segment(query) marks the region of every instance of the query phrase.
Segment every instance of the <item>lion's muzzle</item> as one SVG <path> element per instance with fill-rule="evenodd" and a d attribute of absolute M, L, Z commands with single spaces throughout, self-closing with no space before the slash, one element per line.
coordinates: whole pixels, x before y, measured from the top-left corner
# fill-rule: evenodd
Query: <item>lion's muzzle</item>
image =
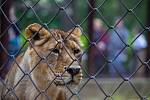
<path fill-rule="evenodd" d="M 81 68 L 67 68 L 66 71 L 73 76 L 79 73 Z"/>

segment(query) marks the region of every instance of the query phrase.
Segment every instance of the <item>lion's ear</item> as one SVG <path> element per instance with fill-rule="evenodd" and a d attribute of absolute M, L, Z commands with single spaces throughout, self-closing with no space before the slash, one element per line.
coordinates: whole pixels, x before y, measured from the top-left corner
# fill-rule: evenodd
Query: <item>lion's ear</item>
<path fill-rule="evenodd" d="M 25 35 L 27 39 L 32 38 L 33 42 L 35 42 L 35 44 L 39 45 L 46 41 L 46 40 L 50 38 L 50 34 L 48 30 L 47 30 L 39 24 L 35 23 L 30 25 L 26 28 L 25 33 Z"/>
<path fill-rule="evenodd" d="M 77 27 L 75 28 L 68 31 L 68 32 L 72 34 L 77 37 L 80 37 L 82 33 L 81 34 L 81 29 Z"/>

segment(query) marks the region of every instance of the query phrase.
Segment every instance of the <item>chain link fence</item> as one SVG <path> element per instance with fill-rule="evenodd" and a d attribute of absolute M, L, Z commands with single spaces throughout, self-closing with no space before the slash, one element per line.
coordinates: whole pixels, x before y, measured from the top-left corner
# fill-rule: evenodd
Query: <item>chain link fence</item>
<path fill-rule="evenodd" d="M 88 46 L 84 49 L 82 55 L 76 59 L 79 65 L 81 65 L 84 74 L 84 78 L 79 86 L 77 90 L 73 90 L 68 86 L 66 84 L 66 88 L 69 92 L 68 100 L 74 100 L 72 99 L 83 100 L 103 100 L 101 99 L 108 100 L 150 100 L 150 94 L 148 86 L 150 83 L 148 78 L 143 77 L 143 73 L 141 78 L 138 77 L 136 80 L 137 73 L 141 70 L 145 69 L 148 74 L 150 69 L 149 62 L 150 64 L 150 59 L 144 56 L 144 61 L 134 50 L 134 43 L 143 35 L 149 32 L 149 27 L 147 27 L 143 21 L 135 12 L 139 7 L 141 7 L 146 0 L 140 0 L 137 2 L 130 8 L 125 4 L 123 0 L 118 0 L 120 7 L 124 9 L 124 13 L 119 16 L 118 21 L 114 24 L 111 25 L 107 18 L 103 14 L 103 6 L 107 7 L 106 3 L 111 1 L 107 0 L 101 0 L 101 3 L 97 4 L 96 8 L 94 5 L 95 0 L 85 0 L 88 9 L 87 11 L 87 15 L 81 22 L 77 23 L 73 20 L 75 19 L 68 13 L 76 13 L 81 11 L 70 11 L 69 7 L 75 3 L 73 2 L 79 2 L 81 1 L 69 0 L 64 1 L 61 5 L 60 0 L 49 1 L 56 6 L 48 7 L 43 6 L 38 8 L 40 0 L 33 0 L 33 2 L 29 1 L 20 0 L 18 5 L 13 5 L 19 7 L 22 13 L 20 15 L 17 20 L 10 20 L 9 10 L 12 3 L 12 0 L 2 0 L 0 5 L 1 27 L 0 40 L 1 64 L 1 74 L 2 78 L 0 79 L 1 87 L 1 91 L 3 86 L 8 91 L 0 98 L 2 99 L 8 94 L 13 95 L 17 100 L 19 99 L 15 93 L 15 89 L 20 82 L 21 82 L 23 78 L 28 77 L 33 85 L 39 93 L 34 99 L 38 99 L 39 95 L 44 94 L 48 100 L 51 98 L 44 92 L 50 87 L 52 83 L 50 83 L 48 87 L 43 91 L 39 90 L 31 76 L 32 73 L 37 66 L 44 58 L 40 57 L 36 49 L 34 49 L 37 54 L 40 59 L 36 66 L 28 74 L 22 70 L 23 75 L 15 86 L 9 88 L 6 84 L 6 81 L 4 81 L 5 75 L 10 69 L 9 65 L 12 61 L 16 63 L 20 69 L 22 69 L 18 62 L 16 61 L 16 57 L 21 53 L 25 51 L 28 42 L 33 48 L 32 39 L 26 39 L 23 32 L 21 31 L 25 29 L 23 20 L 27 18 L 26 14 L 29 12 L 32 13 L 35 19 L 32 20 L 42 25 L 41 29 L 44 27 L 49 30 L 52 28 L 51 25 L 54 21 L 58 19 L 57 17 L 60 16 L 64 20 L 66 24 L 65 29 L 75 28 L 77 27 L 81 29 L 82 35 L 87 43 Z M 132 15 L 133 18 L 136 22 L 142 31 L 139 32 L 130 42 L 126 41 L 124 36 L 117 30 L 118 25 L 124 21 L 128 15 Z M 115 41 L 117 46 L 117 42 L 120 42 L 122 46 L 113 56 L 112 58 L 109 58 L 109 52 L 108 54 L 100 50 L 99 51 L 98 43 L 108 36 L 109 37 L 112 31 L 113 31 L 117 39 Z M 24 40 L 21 46 L 15 52 L 11 53 L 8 49 L 8 35 L 9 31 L 13 26 L 19 34 L 20 32 L 20 37 Z M 131 65 L 127 61 L 126 66 L 134 66 L 132 67 L 138 66 L 130 72 L 124 73 L 121 68 L 119 68 L 117 63 L 121 62 L 120 56 L 129 49 L 133 53 L 131 57 L 126 59 L 133 60 L 137 59 L 140 64 L 136 65 L 137 62 Z M 94 40 L 94 34 L 93 21 L 95 15 L 98 16 L 105 25 L 106 30 Z M 56 14 L 52 14 L 51 18 L 48 18 L 46 22 L 41 21 L 41 15 L 38 14 L 38 10 L 42 10 L 43 7 L 43 12 L 50 12 L 54 10 Z M 101 60 L 101 58 L 103 59 L 101 65 L 95 64 L 95 59 Z M 95 54 L 100 56 L 98 59 L 93 57 L 95 50 L 99 53 Z M 86 60 L 82 62 L 78 61 L 83 55 Z M 122 92 L 128 92 L 126 97 L 121 97 Z M 113 75 L 105 70 L 115 71 Z M 87 30 L 83 29 L 85 22 L 86 24 Z M 133 95 L 137 98 L 127 98 L 131 96 L 129 95 Z M 65 19 L 59 13 L 64 13 Z M 146 82 L 141 85 L 138 84 L 138 82 Z M 145 88 L 141 94 L 141 87 Z M 115 42 L 108 40 L 108 45 L 105 47 L 109 46 L 109 42 Z M 110 48 L 113 54 L 114 48 Z M 96 71 L 92 70 L 97 66 Z M 71 58 L 74 63 L 75 59 Z M 19 25 L 24 29 L 20 29 Z M 87 54 L 88 59 L 85 58 Z M 57 42 L 59 41 L 54 37 Z M 111 66 L 111 70 L 108 68 Z M 117 95 L 116 94 L 120 96 L 113 97 Z M 90 96 L 94 97 L 90 99 Z M 29 24 L 32 23 L 25 22 Z M 67 54 L 71 57 L 69 53 Z M 132 91 L 129 92 L 128 89 Z M 95 94 L 97 96 L 94 98 Z M 68 36 L 73 33 L 71 33 L 67 36 Z M 47 9 L 47 11 L 44 10 Z M 51 15 L 51 13 L 48 14 Z M 10 48 L 13 49 L 13 47 Z"/>

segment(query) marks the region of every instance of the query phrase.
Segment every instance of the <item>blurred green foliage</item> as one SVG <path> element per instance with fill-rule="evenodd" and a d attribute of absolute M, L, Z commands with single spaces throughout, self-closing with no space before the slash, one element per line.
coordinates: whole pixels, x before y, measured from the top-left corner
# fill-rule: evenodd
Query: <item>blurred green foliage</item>
<path fill-rule="evenodd" d="M 39 21 L 46 23 L 52 19 L 55 15 L 59 8 L 57 7 L 56 3 L 60 6 L 66 6 L 69 2 L 70 0 L 28 0 L 24 0 L 25 4 L 30 7 L 31 6 L 33 6 L 37 2 L 39 3 L 35 6 L 33 8 L 38 16 L 39 16 L 39 18 L 38 20 L 34 12 L 30 9 L 26 12 L 27 9 L 22 1 L 23 0 L 15 0 L 14 2 L 14 6 L 16 6 L 16 14 L 17 18 L 20 18 L 23 14 L 24 11 L 25 15 L 22 19 L 20 23 L 21 29 L 22 29 L 31 23 L 36 22 L 41 22 Z M 136 6 L 140 0 L 95 0 L 95 7 L 100 7 L 99 9 L 100 15 L 99 13 L 95 12 L 93 16 L 101 18 L 100 14 L 102 15 L 107 21 L 109 25 L 110 24 L 112 27 L 114 24 L 114 19 L 119 16 L 119 17 L 124 15 L 127 11 L 126 7 L 129 9 L 137 8 L 136 9 L 132 11 L 134 11 L 136 15 L 140 19 L 142 23 L 146 23 L 146 17 L 147 9 L 146 11 L 147 5 L 147 0 L 143 0 L 136 8 Z M 87 32 L 87 19 L 82 25 L 81 22 L 87 17 L 88 13 L 87 11 L 88 7 L 88 4 L 86 0 L 73 0 L 73 1 L 66 9 L 69 15 L 70 11 L 72 13 L 68 16 L 70 16 L 76 24 L 81 24 L 81 25 L 85 32 Z M 128 13 L 128 15 L 123 19 L 127 28 L 131 30 L 137 23 L 140 26 L 135 17 L 132 13 Z M 54 28 L 58 27 L 62 27 L 63 28 L 65 24 L 66 25 L 64 21 L 61 21 L 67 16 L 64 16 L 61 12 L 56 18 L 50 25 L 50 27 Z M 105 22 L 104 25 L 106 26 Z M 72 9 L 71 10 L 71 11 L 68 10 Z"/>
<path fill-rule="evenodd" d="M 13 4 L 15 8 L 15 14 L 18 20 L 20 20 L 16 23 L 18 24 L 22 32 L 22 36 L 24 33 L 24 31 L 27 26 L 32 23 L 39 23 L 41 24 L 50 22 L 49 26 L 48 24 L 49 29 L 55 28 L 67 30 L 73 27 L 74 27 L 70 20 L 68 19 L 67 14 L 74 22 L 74 24 L 78 24 L 82 27 L 84 35 L 82 35 L 80 41 L 81 39 L 82 47 L 85 49 L 87 49 L 89 45 L 87 38 L 88 38 L 88 21 L 87 23 L 88 17 L 86 17 L 91 15 L 88 15 L 88 4 L 87 0 L 74 0 L 70 3 L 69 4 L 70 0 L 14 0 Z M 99 12 L 96 11 L 92 14 L 94 14 L 94 18 L 98 18 L 102 19 L 102 16 L 105 20 L 106 21 L 102 20 L 103 24 L 106 29 L 108 28 L 106 24 L 106 23 L 110 25 L 110 26 L 114 26 L 114 20 L 118 17 L 124 16 L 125 12 L 126 13 L 128 14 L 123 18 L 125 25 L 130 32 L 134 29 L 135 26 L 140 28 L 141 26 L 139 22 L 137 20 L 135 16 L 139 18 L 141 23 L 144 24 L 146 23 L 147 13 L 147 1 L 149 0 L 144 0 L 140 2 L 142 0 L 95 0 L 95 7 L 98 8 Z M 63 7 L 69 6 L 66 8 L 66 12 L 62 11 L 57 15 L 56 15 L 59 10 L 58 6 Z M 130 12 L 127 13 L 127 9 L 133 9 L 134 14 Z M 129 50 L 129 59 L 132 55 L 132 54 Z M 22 39 L 23 44 L 26 40 L 22 38 Z"/>
<path fill-rule="evenodd" d="M 81 35 L 80 39 L 81 45 L 83 49 L 88 49 L 89 45 L 88 40 L 87 38 L 89 38 L 84 36 L 86 35 Z"/>

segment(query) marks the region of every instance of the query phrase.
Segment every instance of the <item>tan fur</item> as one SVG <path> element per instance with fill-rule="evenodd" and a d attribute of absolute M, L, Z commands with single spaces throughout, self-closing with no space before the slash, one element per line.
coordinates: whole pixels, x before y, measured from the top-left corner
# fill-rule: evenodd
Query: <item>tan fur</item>
<path fill-rule="evenodd" d="M 75 60 L 82 52 L 79 42 L 79 38 L 81 33 L 79 28 L 76 28 L 67 32 L 66 32 L 56 29 L 49 31 L 44 28 L 40 25 L 36 23 L 29 25 L 26 29 L 26 34 L 27 39 L 29 39 L 31 44 L 29 44 L 29 46 L 25 53 L 17 57 L 16 60 L 13 65 L 12 68 L 6 78 L 7 88 L 13 88 L 14 91 L 16 96 L 21 100 L 32 100 L 36 98 L 38 100 L 48 100 L 46 99 L 55 100 L 65 100 L 67 99 L 65 91 L 65 86 L 70 80 L 71 76 L 67 71 L 64 70 L 68 67 L 68 66 L 74 68 L 80 68 L 80 67 L 77 61 L 72 61 Z M 68 86 L 74 86 L 74 87 L 79 84 L 81 79 L 82 79 L 82 74 L 80 69 L 80 72 L 75 75 L 74 76 L 74 82 L 70 83 L 71 84 L 68 83 Z M 3 99 L 11 100 L 16 99 L 16 98 L 10 90 L 9 93 L 7 89 L 6 88 L 3 95 Z M 58 51 L 59 49 L 59 53 L 58 53 L 52 49 L 57 48 Z M 79 52 L 75 53 L 74 54 L 74 50 L 79 50 Z M 36 33 L 37 37 L 35 39 L 33 38 Z M 26 73 L 26 75 L 23 74 Z"/>

